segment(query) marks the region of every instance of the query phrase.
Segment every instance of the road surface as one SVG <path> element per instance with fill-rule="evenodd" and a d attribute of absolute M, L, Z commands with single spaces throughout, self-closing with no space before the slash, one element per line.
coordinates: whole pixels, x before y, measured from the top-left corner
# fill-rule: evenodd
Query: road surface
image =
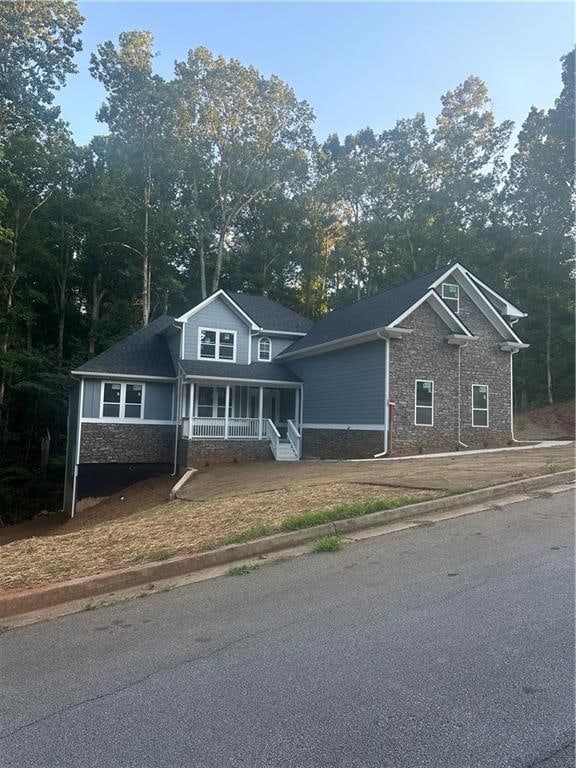
<path fill-rule="evenodd" d="M 307 555 L 266 567 L 242 577 L 225 577 L 118 605 L 6 632 L 0 638 L 0 765 L 4 768 L 281 768 L 566 768 L 574 766 L 573 494 L 562 493 L 350 544 L 339 553 Z"/>

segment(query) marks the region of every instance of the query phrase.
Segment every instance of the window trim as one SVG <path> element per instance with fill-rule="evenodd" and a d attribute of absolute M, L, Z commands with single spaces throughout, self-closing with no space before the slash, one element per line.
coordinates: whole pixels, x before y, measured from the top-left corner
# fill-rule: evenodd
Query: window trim
<path fill-rule="evenodd" d="M 235 363 L 237 355 L 237 331 L 233 330 L 214 328 L 210 327 L 198 326 L 197 351 L 197 359 L 199 360 Z M 207 331 L 216 333 L 215 357 L 205 357 L 201 355 L 201 349 L 202 343 L 201 339 L 203 331 Z M 233 358 L 221 358 L 219 354 L 220 342 L 220 338 L 221 334 L 230 334 L 234 337 Z"/>
<path fill-rule="evenodd" d="M 139 422 L 144 420 L 146 385 L 145 381 L 122 381 L 102 380 L 100 398 L 99 420 L 111 420 L 127 422 Z M 141 409 L 139 417 L 125 415 L 126 397 L 126 389 L 128 385 L 140 385 L 142 388 Z M 104 404 L 111 405 L 114 403 L 105 402 L 105 388 L 107 384 L 120 384 L 119 416 L 103 416 Z M 127 405 L 136 405 L 129 403 Z"/>
<path fill-rule="evenodd" d="M 488 384 L 471 384 L 471 426 L 475 428 L 489 428 L 490 424 L 490 418 L 489 414 L 490 408 L 490 389 Z M 474 387 L 486 387 L 486 408 L 478 408 L 474 406 Z M 474 417 L 475 411 L 486 412 L 486 424 L 474 424 Z"/>
<path fill-rule="evenodd" d="M 270 336 L 261 336 L 258 341 L 258 361 L 265 362 L 272 362 L 272 342 Z M 265 358 L 261 356 L 261 346 L 263 341 L 267 341 L 269 345 L 269 357 Z"/>
<path fill-rule="evenodd" d="M 434 427 L 434 416 L 435 394 L 435 384 L 434 380 L 422 379 L 416 379 L 414 387 L 414 426 L 430 427 Z M 417 405 L 417 387 L 418 383 L 432 383 L 432 404 L 428 406 Z M 430 424 L 424 424 L 417 421 L 417 408 L 430 408 L 432 419 Z"/>
<path fill-rule="evenodd" d="M 441 295 L 443 300 L 452 301 L 456 300 L 456 309 L 452 311 L 457 315 L 459 314 L 460 304 L 460 287 L 458 283 L 453 283 L 443 282 L 441 285 Z M 457 296 L 455 300 L 454 297 L 448 297 L 444 295 L 444 288 L 445 286 L 457 289 Z M 448 306 L 452 309 L 451 305 L 449 303 Z"/>

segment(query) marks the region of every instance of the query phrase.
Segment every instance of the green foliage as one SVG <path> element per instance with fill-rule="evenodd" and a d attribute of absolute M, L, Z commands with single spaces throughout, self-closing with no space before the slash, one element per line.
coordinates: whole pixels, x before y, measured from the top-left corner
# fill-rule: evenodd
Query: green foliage
<path fill-rule="evenodd" d="M 318 553 L 327 552 L 333 552 L 342 550 L 344 546 L 343 540 L 339 537 L 323 537 L 315 540 L 312 544 L 313 551 Z"/>
<path fill-rule="evenodd" d="M 232 567 L 227 571 L 227 575 L 232 576 L 240 576 L 247 575 L 252 572 L 261 568 L 261 564 L 255 563 L 251 563 Z"/>

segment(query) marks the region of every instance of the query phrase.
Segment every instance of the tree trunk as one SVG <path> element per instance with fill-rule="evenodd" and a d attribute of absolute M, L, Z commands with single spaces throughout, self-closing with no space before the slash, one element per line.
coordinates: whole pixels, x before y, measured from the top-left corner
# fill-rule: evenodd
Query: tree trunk
<path fill-rule="evenodd" d="M 14 291 L 17 282 L 16 271 L 18 246 L 20 215 L 20 208 L 18 207 L 15 212 L 15 221 L 14 232 L 10 252 L 10 257 L 9 274 L 7 279 L 5 319 L 5 328 L 1 345 L 1 351 L 3 360 L 2 367 L 2 374 L 0 378 L 0 419 L 2 419 L 1 413 L 1 409 L 4 404 L 6 392 L 7 373 L 8 371 L 5 360 L 10 344 L 10 324 L 12 311 Z"/>
<path fill-rule="evenodd" d="M 202 299 L 207 298 L 207 288 L 206 271 L 205 250 L 205 246 L 203 237 L 201 235 L 199 245 L 199 259 L 200 273 L 201 293 Z"/>
<path fill-rule="evenodd" d="M 143 276 L 142 295 L 142 321 L 143 325 L 147 325 L 149 321 L 150 311 L 150 284 L 151 273 L 149 251 L 149 211 L 151 195 L 151 172 L 149 164 L 148 166 L 143 198 L 144 206 L 144 218 L 143 249 L 142 256 L 143 260 L 142 269 Z"/>
<path fill-rule="evenodd" d="M 551 305 L 550 298 L 548 295 L 547 300 L 547 308 L 546 312 L 547 318 L 546 349 L 546 368 L 547 390 L 548 403 L 553 405 L 554 401 L 552 387 L 551 358 L 551 344 L 552 334 L 551 311 Z"/>
<path fill-rule="evenodd" d="M 91 323 L 89 337 L 89 355 L 95 355 L 95 349 L 97 326 L 99 319 L 101 302 L 105 291 L 100 290 L 101 280 L 102 277 L 100 271 L 94 278 L 92 284 L 92 296 Z"/>
<path fill-rule="evenodd" d="M 49 457 L 51 440 L 51 436 L 48 428 L 45 435 L 41 439 L 41 446 L 40 469 L 40 481 L 45 482 L 46 478 L 48 461 Z"/>
<path fill-rule="evenodd" d="M 212 286 L 212 293 L 214 293 L 218 290 L 223 261 L 224 248 L 226 233 L 226 229 L 222 228 L 219 233 L 217 252 L 217 257 L 213 275 Z"/>

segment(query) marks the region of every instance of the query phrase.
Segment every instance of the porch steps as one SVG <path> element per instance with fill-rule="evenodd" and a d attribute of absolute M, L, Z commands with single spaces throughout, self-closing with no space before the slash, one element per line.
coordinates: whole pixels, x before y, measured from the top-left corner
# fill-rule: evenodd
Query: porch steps
<path fill-rule="evenodd" d="M 278 449 L 275 458 L 278 461 L 299 461 L 298 457 L 293 448 L 290 442 L 286 440 L 280 440 L 278 444 Z"/>

